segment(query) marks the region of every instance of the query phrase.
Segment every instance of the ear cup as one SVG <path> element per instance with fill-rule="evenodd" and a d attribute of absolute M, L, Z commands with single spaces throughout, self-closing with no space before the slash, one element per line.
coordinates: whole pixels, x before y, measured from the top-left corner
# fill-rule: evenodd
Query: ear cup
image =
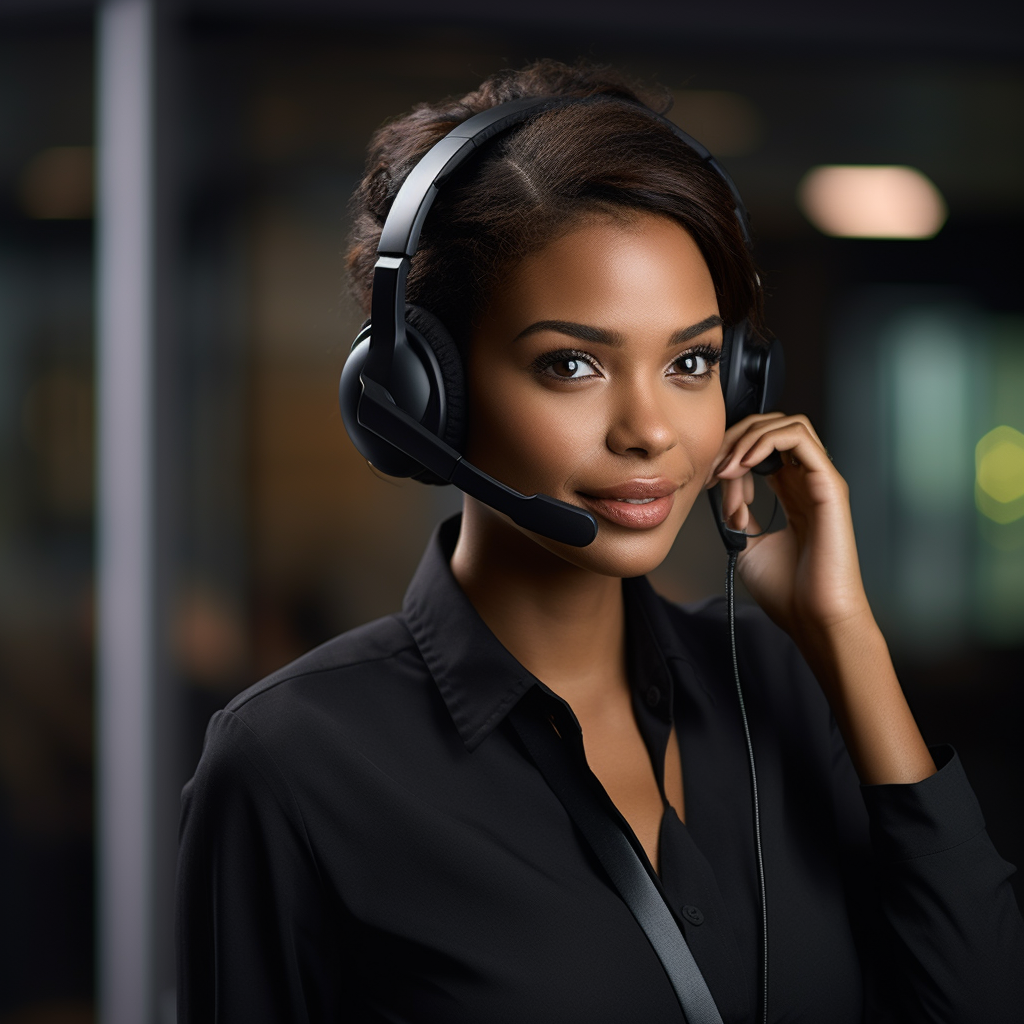
<path fill-rule="evenodd" d="M 459 452 L 464 452 L 466 424 L 467 402 L 463 357 L 447 329 L 439 319 L 427 310 L 407 303 L 406 310 L 406 324 L 426 342 L 436 358 L 446 410 L 445 422 L 438 434 L 445 443 Z"/>
<path fill-rule="evenodd" d="M 785 366 L 781 342 L 777 338 L 768 343 L 752 334 L 747 320 L 728 328 L 724 332 L 720 377 L 726 408 L 727 425 L 731 426 L 746 416 L 771 410 L 780 400 L 784 382 Z"/>
<path fill-rule="evenodd" d="M 762 352 L 761 359 L 763 364 L 760 371 L 762 377 L 760 411 L 769 411 L 777 408 L 782 396 L 785 379 L 785 361 L 782 343 L 778 338 L 774 338 L 770 343 L 766 352 Z"/>
<path fill-rule="evenodd" d="M 380 381 L 400 408 L 451 446 L 461 451 L 465 420 L 465 394 L 462 364 L 457 348 L 443 325 L 431 313 L 417 307 L 407 306 L 405 339 L 396 346 L 389 381 Z M 388 475 L 414 478 L 433 483 L 444 482 L 422 467 L 420 463 L 359 423 L 357 413 L 361 390 L 360 377 L 370 344 L 370 324 L 368 320 L 362 326 L 343 369 L 339 389 L 339 402 L 345 427 L 357 449 L 375 468 Z"/>
<path fill-rule="evenodd" d="M 727 426 L 731 426 L 748 415 L 765 412 L 773 409 L 781 397 L 785 373 L 785 364 L 781 342 L 777 338 L 767 343 L 753 335 L 746 320 L 726 330 L 724 334 L 720 376 L 725 401 Z M 755 472 L 766 474 L 776 471 L 783 463 L 776 452 L 754 468 Z"/>
<path fill-rule="evenodd" d="M 731 426 L 746 416 L 757 411 L 755 388 L 743 372 L 746 352 L 748 345 L 748 324 L 746 320 L 738 324 L 724 328 L 723 345 L 720 372 L 720 380 L 724 396 L 726 413 L 726 426 Z"/>

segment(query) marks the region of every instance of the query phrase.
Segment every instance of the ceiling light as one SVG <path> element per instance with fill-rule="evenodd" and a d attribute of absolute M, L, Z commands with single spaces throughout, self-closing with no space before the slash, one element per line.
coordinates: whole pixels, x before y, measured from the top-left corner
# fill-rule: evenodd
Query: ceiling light
<path fill-rule="evenodd" d="M 836 237 L 888 239 L 925 239 L 933 237 L 943 226 L 947 213 L 945 201 L 935 185 L 921 172 L 909 166 L 835 166 L 813 167 L 803 178 L 798 188 L 798 202 L 811 223 L 825 234 Z"/>

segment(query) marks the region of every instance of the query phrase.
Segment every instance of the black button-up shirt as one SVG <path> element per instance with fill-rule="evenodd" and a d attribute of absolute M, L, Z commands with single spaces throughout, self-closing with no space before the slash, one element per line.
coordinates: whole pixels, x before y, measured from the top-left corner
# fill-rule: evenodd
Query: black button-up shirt
<path fill-rule="evenodd" d="M 673 990 L 651 946 L 505 719 L 526 693 L 539 714 L 561 702 L 499 645 L 462 592 L 447 566 L 459 525 L 456 519 L 441 526 L 412 581 L 401 613 L 341 635 L 244 692 L 212 719 L 201 763 L 184 793 L 178 891 L 179 1019 L 183 1024 L 352 1021 L 658 1024 L 684 1021 Z M 860 787 L 820 689 L 789 639 L 751 608 L 738 616 L 740 661 L 757 760 L 768 898 L 771 1020 L 823 1024 L 871 1021 L 1018 1022 L 1024 999 L 1024 929 L 1007 878 L 954 753 L 938 751 L 939 773 L 913 786 Z M 666 802 L 660 838 L 660 885 L 727 1024 L 755 1021 L 759 966 L 758 905 L 747 760 L 720 601 L 683 611 L 658 597 L 643 579 L 623 581 L 632 705 L 660 784 L 670 727 L 677 725 L 685 786 L 686 825 Z"/>

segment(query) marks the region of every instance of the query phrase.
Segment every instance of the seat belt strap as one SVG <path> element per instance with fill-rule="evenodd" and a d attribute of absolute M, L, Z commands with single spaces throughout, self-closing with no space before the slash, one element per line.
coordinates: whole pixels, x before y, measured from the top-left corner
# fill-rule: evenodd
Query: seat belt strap
<path fill-rule="evenodd" d="M 671 983 L 688 1024 L 724 1024 L 704 978 L 668 906 L 624 833 L 607 814 L 588 779 L 584 778 L 570 759 L 570 753 L 550 723 L 519 704 L 507 717 L 537 767 L 596 856 L 621 897 L 649 940 Z"/>

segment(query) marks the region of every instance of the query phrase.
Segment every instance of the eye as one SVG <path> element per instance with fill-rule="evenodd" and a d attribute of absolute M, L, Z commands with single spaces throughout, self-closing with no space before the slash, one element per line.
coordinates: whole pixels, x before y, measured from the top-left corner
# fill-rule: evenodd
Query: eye
<path fill-rule="evenodd" d="M 680 358 L 675 364 L 679 371 L 687 375 L 702 375 L 707 372 L 709 368 L 705 359 L 702 355 L 695 353 L 688 353 Z"/>
<path fill-rule="evenodd" d="M 709 347 L 700 347 L 684 353 L 672 362 L 670 370 L 670 376 L 681 376 L 700 379 L 710 376 L 713 367 L 719 362 L 721 354 L 719 350 Z"/>
<path fill-rule="evenodd" d="M 573 379 L 594 375 L 594 369 L 588 362 L 574 358 L 560 360 L 551 364 L 549 368 L 556 376 Z"/>
<path fill-rule="evenodd" d="M 574 351 L 560 351 L 543 354 L 534 363 L 534 369 L 539 373 L 548 377 L 553 377 L 563 380 L 578 380 L 586 378 L 599 376 L 599 372 L 594 364 L 592 358 L 585 353 Z"/>

